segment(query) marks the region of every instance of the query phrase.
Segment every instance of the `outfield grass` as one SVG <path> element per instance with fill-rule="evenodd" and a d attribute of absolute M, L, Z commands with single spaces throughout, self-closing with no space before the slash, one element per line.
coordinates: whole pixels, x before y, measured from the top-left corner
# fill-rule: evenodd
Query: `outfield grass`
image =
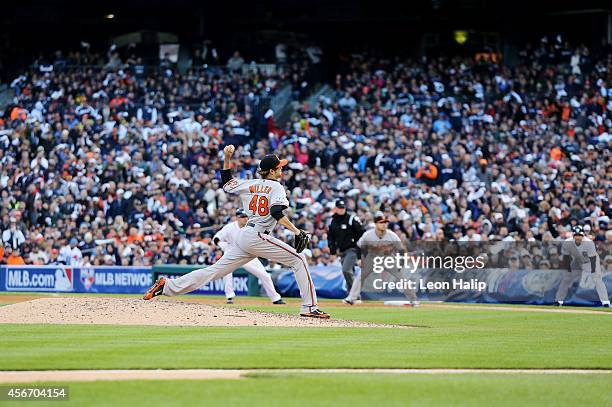
<path fill-rule="evenodd" d="M 528 312 L 473 308 L 468 305 L 457 308 L 423 308 L 343 307 L 325 301 L 322 306 L 336 318 L 414 326 L 408 329 L 333 328 L 199 327 L 160 327 L 81 325 L 0 325 L 2 352 L 0 370 L 159 368 L 543 368 L 571 368 L 612 369 L 609 339 L 612 335 L 612 315 Z M 69 383 L 71 401 L 60 405 L 89 406 L 246 406 L 377 406 L 575 406 L 612 406 L 612 374 L 470 374 L 288 374 L 280 373 L 252 375 L 239 380 L 175 381 L 132 381 Z M 297 304 L 285 307 L 259 306 L 241 307 L 276 312 L 296 313 Z M 20 406 L 56 406 L 58 402 L 18 402 Z"/>
<path fill-rule="evenodd" d="M 152 327 L 65 325 L 0 325 L 3 349 L 0 370 L 52 369 L 177 368 L 484 368 L 612 368 L 612 354 L 609 339 L 612 335 L 612 318 L 606 315 L 498 311 L 492 310 L 429 308 L 409 309 L 401 308 L 325 307 L 337 318 L 417 326 L 413 329 L 217 327 Z M 270 311 L 296 312 L 292 307 L 271 307 L 256 307 Z"/>
<path fill-rule="evenodd" d="M 475 374 L 455 375 L 409 375 L 323 374 L 313 375 L 294 374 L 290 375 L 258 375 L 254 377 L 237 380 L 184 381 L 145 381 L 74 383 L 69 384 L 70 403 L 19 402 L 20 406 L 68 405 L 81 406 L 190 406 L 198 405 L 207 406 L 289 406 L 300 404 L 311 407 L 332 406 L 370 407 L 375 406 L 496 406 L 603 406 L 612 404 L 610 388 L 612 381 L 610 375 L 507 375 L 479 375 Z"/>

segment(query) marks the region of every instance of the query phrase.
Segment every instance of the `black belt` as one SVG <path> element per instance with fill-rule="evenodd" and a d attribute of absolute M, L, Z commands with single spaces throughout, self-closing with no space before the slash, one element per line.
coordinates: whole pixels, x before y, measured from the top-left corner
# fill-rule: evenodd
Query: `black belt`
<path fill-rule="evenodd" d="M 248 222 L 247 225 L 247 226 L 251 227 L 255 229 L 257 229 L 257 225 L 252 222 Z M 259 233 L 270 234 L 270 231 L 266 230 L 262 230 L 263 231 L 259 231 L 261 232 Z"/>

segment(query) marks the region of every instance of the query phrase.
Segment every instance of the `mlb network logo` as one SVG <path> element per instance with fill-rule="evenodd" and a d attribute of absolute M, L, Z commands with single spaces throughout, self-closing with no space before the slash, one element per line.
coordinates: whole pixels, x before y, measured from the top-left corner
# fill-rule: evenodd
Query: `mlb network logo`
<path fill-rule="evenodd" d="M 96 276 L 95 270 L 92 268 L 82 268 L 80 271 L 80 281 L 87 292 L 88 291 L 89 291 L 95 282 Z"/>

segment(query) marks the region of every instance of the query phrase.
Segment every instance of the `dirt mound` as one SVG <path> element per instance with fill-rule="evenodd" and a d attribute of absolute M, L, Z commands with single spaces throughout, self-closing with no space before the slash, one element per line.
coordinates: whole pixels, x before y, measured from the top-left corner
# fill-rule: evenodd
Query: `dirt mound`
<path fill-rule="evenodd" d="M 0 307 L 0 323 L 76 324 L 144 325 L 171 326 L 257 326 L 280 327 L 354 327 L 407 328 L 403 326 L 374 324 L 353 321 L 335 320 L 320 320 L 291 315 L 251 311 L 235 308 L 214 306 L 171 300 L 160 300 L 144 301 L 139 299 L 96 296 L 86 297 L 43 298 Z"/>

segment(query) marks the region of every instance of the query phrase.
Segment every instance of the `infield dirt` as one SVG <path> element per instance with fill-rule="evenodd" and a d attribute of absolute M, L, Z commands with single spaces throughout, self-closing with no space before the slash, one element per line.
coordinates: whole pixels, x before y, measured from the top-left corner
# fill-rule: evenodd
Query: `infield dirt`
<path fill-rule="evenodd" d="M 406 326 L 377 324 L 343 320 L 326 320 L 307 318 L 288 314 L 270 313 L 172 300 L 155 299 L 151 301 L 144 301 L 139 299 L 96 296 L 90 297 L 73 297 L 43 298 L 20 302 L 0 308 L 0 323 L 49 324 L 82 324 L 127 325 L 186 326 L 250 326 L 295 327 L 406 328 Z M 297 307 L 291 305 L 298 313 Z"/>

